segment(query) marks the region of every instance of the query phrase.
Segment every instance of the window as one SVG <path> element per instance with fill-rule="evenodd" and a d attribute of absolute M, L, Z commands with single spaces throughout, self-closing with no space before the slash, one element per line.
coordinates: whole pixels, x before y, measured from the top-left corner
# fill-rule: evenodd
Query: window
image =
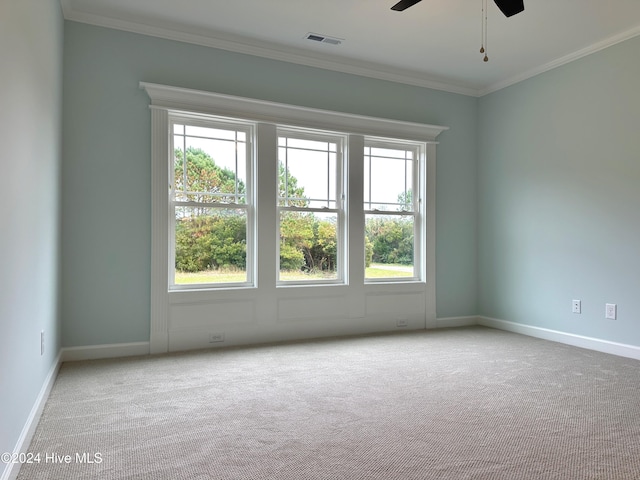
<path fill-rule="evenodd" d="M 435 224 L 435 185 L 436 139 L 445 127 L 354 115 L 141 82 L 151 101 L 151 186 L 150 353 L 210 347 L 222 337 L 227 344 L 396 329 L 400 319 L 410 328 L 436 327 Z"/>
<path fill-rule="evenodd" d="M 171 222 L 170 229 L 171 261 L 170 284 L 172 288 L 202 286 L 252 284 L 252 236 L 253 226 L 251 181 L 252 149 L 252 126 L 248 124 L 223 122 L 218 120 L 177 117 L 171 117 L 170 126 L 172 133 L 171 153 L 173 160 L 170 175 L 170 193 Z"/>
<path fill-rule="evenodd" d="M 279 260 L 278 281 L 285 282 L 335 283 L 343 280 L 344 260 L 343 234 L 345 227 L 342 154 L 344 139 L 335 135 L 286 129 L 279 129 L 278 134 L 278 184 Z"/>
<path fill-rule="evenodd" d="M 421 278 L 421 223 L 422 186 L 424 182 L 422 178 L 424 144 L 369 139 L 365 140 L 364 164 L 365 256 L 365 280 L 399 281 L 414 280 Z"/>

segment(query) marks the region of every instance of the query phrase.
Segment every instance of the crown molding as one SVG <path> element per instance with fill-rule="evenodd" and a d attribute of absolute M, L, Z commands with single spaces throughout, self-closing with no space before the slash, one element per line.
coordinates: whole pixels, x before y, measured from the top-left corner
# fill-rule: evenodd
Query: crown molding
<path fill-rule="evenodd" d="M 322 56 L 312 52 L 288 48 L 281 45 L 265 44 L 260 46 L 248 43 L 243 39 L 224 37 L 218 34 L 194 34 L 170 28 L 76 11 L 71 7 L 71 0 L 60 0 L 64 17 L 67 20 L 139 34 L 187 43 L 280 61 L 317 68 L 393 82 L 470 96 L 478 96 L 479 91 L 474 88 L 437 79 L 429 78 L 417 72 L 406 71 L 396 68 L 392 71 L 383 65 L 355 60 L 340 60 L 333 56 Z"/>
<path fill-rule="evenodd" d="M 476 88 L 446 80 L 431 78 L 421 73 L 398 69 L 375 63 L 343 59 L 279 45 L 265 43 L 261 45 L 252 44 L 246 39 L 228 37 L 218 34 L 204 33 L 194 34 L 171 28 L 76 11 L 72 6 L 72 0 L 60 0 L 64 17 L 67 20 L 144 35 L 223 50 L 306 66 L 425 88 L 474 97 L 481 97 L 528 79 L 640 35 L 640 25 L 542 65 L 519 74 L 481 88 Z"/>
<path fill-rule="evenodd" d="M 479 90 L 476 95 L 480 97 L 497 91 L 528 79 L 584 57 L 614 45 L 625 41 L 640 35 L 640 25 L 633 28 L 615 35 L 582 49 L 520 74 L 509 78 L 503 81 L 497 82 L 484 89 Z"/>

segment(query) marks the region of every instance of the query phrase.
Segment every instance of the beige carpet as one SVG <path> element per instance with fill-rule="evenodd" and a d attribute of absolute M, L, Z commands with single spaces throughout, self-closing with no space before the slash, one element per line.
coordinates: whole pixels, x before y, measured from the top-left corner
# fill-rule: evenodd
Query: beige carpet
<path fill-rule="evenodd" d="M 41 463 L 22 466 L 20 480 L 173 479 L 510 479 L 640 479 L 640 362 L 481 327 L 198 352 L 139 358 L 81 362 L 63 364 L 29 451 L 41 454 Z M 70 463 L 44 462 L 44 455 L 70 455 Z"/>

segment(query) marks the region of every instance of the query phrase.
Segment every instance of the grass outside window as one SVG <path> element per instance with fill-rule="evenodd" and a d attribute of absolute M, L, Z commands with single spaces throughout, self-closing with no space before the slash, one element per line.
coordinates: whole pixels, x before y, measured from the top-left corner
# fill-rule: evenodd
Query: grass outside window
<path fill-rule="evenodd" d="M 227 269 L 221 269 L 214 271 L 188 272 L 182 272 L 176 271 L 175 276 L 175 280 L 176 284 L 229 283 L 234 283 L 244 281 L 246 277 L 246 272 L 231 268 Z M 413 267 L 410 265 L 373 263 L 366 270 L 366 274 L 367 278 L 388 278 L 409 277 L 413 277 Z M 326 274 L 321 272 L 313 273 L 305 273 L 298 271 L 284 271 L 279 274 L 282 280 L 297 280 L 324 279 Z"/>

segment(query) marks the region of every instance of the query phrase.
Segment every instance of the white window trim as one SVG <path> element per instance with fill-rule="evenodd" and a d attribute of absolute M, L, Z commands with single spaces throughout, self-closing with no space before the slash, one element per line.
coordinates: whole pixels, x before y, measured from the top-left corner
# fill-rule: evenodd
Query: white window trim
<path fill-rule="evenodd" d="M 422 195 L 425 190 L 424 184 L 427 172 L 425 142 L 399 141 L 395 139 L 386 139 L 365 137 L 365 146 L 406 149 L 413 146 L 415 155 L 411 191 L 419 193 L 412 198 L 413 210 L 411 214 L 414 218 L 414 250 L 413 273 L 412 277 L 365 278 L 364 282 L 368 284 L 385 283 L 404 283 L 412 281 L 421 281 L 426 275 L 425 267 L 430 263 L 422 261 L 425 257 L 425 241 L 427 231 L 425 219 L 426 211 L 425 199 Z M 364 214 L 394 215 L 403 216 L 401 212 L 369 210 L 365 209 Z M 426 191 L 427 198 L 430 192 Z"/>
<path fill-rule="evenodd" d="M 141 82 L 139 87 L 146 91 L 151 100 L 152 230 L 151 260 L 150 353 L 161 353 L 169 351 L 169 326 L 170 294 L 168 287 L 168 249 L 169 205 L 167 201 L 167 187 L 169 183 L 167 164 L 169 152 L 169 111 L 244 119 L 258 122 L 258 143 L 263 139 L 275 153 L 277 140 L 268 140 L 261 135 L 261 130 L 275 132 L 275 124 L 339 132 L 349 134 L 349 148 L 353 149 L 355 145 L 363 146 L 363 136 L 401 139 L 426 143 L 426 194 L 424 215 L 426 223 L 426 237 L 422 247 L 425 253 L 422 264 L 427 266 L 424 276 L 426 309 L 425 328 L 435 327 L 436 320 L 435 291 L 435 197 L 436 137 L 448 127 L 385 119 L 327 111 L 200 91 Z M 362 187 L 357 185 L 358 179 L 353 176 L 353 172 L 360 172 L 359 180 L 362 184 L 362 166 L 355 163 L 363 156 L 350 153 L 350 171 L 348 188 L 351 194 L 347 208 L 353 220 L 352 226 L 363 226 L 357 217 L 363 213 L 362 198 Z M 364 280 L 364 268 L 361 273 L 354 267 L 363 266 L 364 258 L 359 259 L 349 256 L 348 282 L 359 282 Z M 349 243 L 359 240 L 364 245 L 363 232 L 351 230 Z M 258 286 L 266 278 L 259 267 L 265 260 L 258 259 Z M 258 205 L 257 209 L 275 214 L 275 206 L 265 206 Z M 271 192 L 276 194 L 277 183 L 272 181 Z M 258 229 L 260 231 L 260 213 L 257 213 Z M 351 196 L 359 191 L 357 202 Z"/>
<path fill-rule="evenodd" d="M 315 129 L 311 132 L 295 128 L 285 127 L 278 127 L 277 136 L 286 136 L 294 138 L 325 141 L 334 141 L 339 147 L 336 158 L 336 207 L 328 209 L 306 207 L 302 208 L 277 206 L 278 220 L 282 211 L 290 211 L 328 213 L 336 213 L 338 219 L 337 223 L 338 247 L 337 258 L 338 270 L 336 279 L 326 280 L 283 280 L 278 278 L 276 285 L 281 286 L 295 286 L 344 284 L 346 280 L 346 264 L 348 256 L 347 234 L 348 230 L 345 219 L 347 215 L 346 202 L 347 196 L 345 180 L 348 176 L 345 171 L 346 161 L 345 155 L 347 140 L 346 135 L 332 132 L 326 132 Z M 278 247 L 275 257 L 280 258 L 280 224 L 278 230 Z"/>
<path fill-rule="evenodd" d="M 253 287 L 255 283 L 255 248 L 254 243 L 255 233 L 255 210 L 254 206 L 255 192 L 254 180 L 255 162 L 255 150 L 254 145 L 255 127 L 252 122 L 244 122 L 211 116 L 191 115 L 169 111 L 169 128 L 178 123 L 203 127 L 209 127 L 213 124 L 227 128 L 233 127 L 245 132 L 247 147 L 246 181 L 247 189 L 245 193 L 245 205 L 241 206 L 212 204 L 212 208 L 239 208 L 245 210 L 247 219 L 246 235 L 247 239 L 246 264 L 246 282 L 222 283 L 175 284 L 175 221 L 175 217 L 172 210 L 178 204 L 183 203 L 170 199 L 169 218 L 170 241 L 169 248 L 169 291 L 185 291 L 214 288 L 232 288 Z M 169 134 L 171 148 L 175 149 L 173 138 L 175 134 Z M 173 179 L 169 178 L 169 184 L 173 183 Z"/>

